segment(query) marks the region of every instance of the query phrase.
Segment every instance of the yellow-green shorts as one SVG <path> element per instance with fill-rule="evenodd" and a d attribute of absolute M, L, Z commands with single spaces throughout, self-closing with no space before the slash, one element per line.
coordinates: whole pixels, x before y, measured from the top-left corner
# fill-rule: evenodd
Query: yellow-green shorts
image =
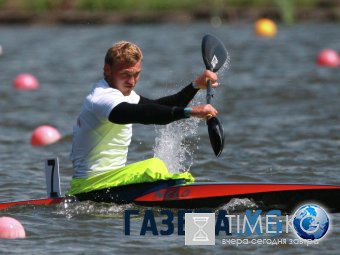
<path fill-rule="evenodd" d="M 71 180 L 71 188 L 67 191 L 66 195 L 76 195 L 74 194 L 84 193 L 96 190 L 100 190 L 109 188 L 114 187 L 140 183 L 151 182 L 162 180 L 169 180 L 184 179 L 186 183 L 193 183 L 195 180 L 193 176 L 188 172 L 178 173 L 169 173 L 166 166 L 163 161 L 158 158 L 153 158 L 134 163 L 121 168 L 106 172 L 86 178 L 80 178 Z"/>

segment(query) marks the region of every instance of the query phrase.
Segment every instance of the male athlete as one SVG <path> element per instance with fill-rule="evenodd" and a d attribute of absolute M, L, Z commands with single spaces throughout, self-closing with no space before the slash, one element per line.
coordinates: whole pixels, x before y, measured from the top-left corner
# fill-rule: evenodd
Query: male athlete
<path fill-rule="evenodd" d="M 217 115 L 217 110 L 209 104 L 186 107 L 200 89 L 206 89 L 208 79 L 212 81 L 212 87 L 217 87 L 217 77 L 215 73 L 207 70 L 179 92 L 173 95 L 154 100 L 138 95 L 134 90 L 142 70 L 142 53 L 139 47 L 132 43 L 123 41 L 115 44 L 107 51 L 103 70 L 104 78 L 96 83 L 85 99 L 73 131 L 73 138 L 72 149 L 70 157 L 75 171 L 69 192 L 69 194 L 76 194 L 110 187 L 136 183 L 155 181 L 159 179 L 186 178 L 190 181 L 194 180 L 190 173 L 170 174 L 161 160 L 154 158 L 126 166 L 127 156 L 132 134 L 132 123 L 164 125 L 181 119 L 193 117 L 202 118 L 213 117 Z"/>

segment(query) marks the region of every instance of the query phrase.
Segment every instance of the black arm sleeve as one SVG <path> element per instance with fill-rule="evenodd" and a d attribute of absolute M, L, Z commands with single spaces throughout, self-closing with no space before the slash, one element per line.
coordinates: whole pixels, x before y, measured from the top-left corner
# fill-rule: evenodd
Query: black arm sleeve
<path fill-rule="evenodd" d="M 193 87 L 192 84 L 190 84 L 187 86 L 179 92 L 173 95 L 167 96 L 156 100 L 152 100 L 141 96 L 140 99 L 139 104 L 150 104 L 150 103 L 154 104 L 158 104 L 168 106 L 175 106 L 186 107 L 196 94 L 198 90 Z"/>
<path fill-rule="evenodd" d="M 109 121 L 118 124 L 128 124 L 132 123 L 151 124 L 165 125 L 177 120 L 185 118 L 184 111 L 184 107 L 171 107 L 158 104 L 146 103 L 148 104 L 131 104 L 124 102 L 117 105 L 111 112 L 109 116 Z"/>

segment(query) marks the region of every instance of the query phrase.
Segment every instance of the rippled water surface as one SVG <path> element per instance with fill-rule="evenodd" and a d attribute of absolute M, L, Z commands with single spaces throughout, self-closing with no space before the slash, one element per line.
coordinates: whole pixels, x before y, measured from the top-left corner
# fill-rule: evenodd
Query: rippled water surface
<path fill-rule="evenodd" d="M 44 158 L 57 155 L 60 160 L 62 190 L 67 190 L 72 174 L 71 163 L 68 158 L 70 147 L 72 126 L 82 103 L 83 98 L 94 82 L 101 78 L 103 61 L 106 49 L 114 42 L 120 40 L 130 40 L 140 45 L 144 53 L 143 72 L 136 90 L 142 95 L 155 98 L 177 91 L 196 77 L 203 69 L 200 51 L 201 38 L 206 33 L 213 33 L 223 40 L 230 54 L 231 68 L 220 74 L 221 82 L 213 102 L 218 109 L 224 126 L 226 137 L 225 149 L 221 158 L 216 159 L 209 144 L 206 125 L 201 121 L 188 120 L 165 127 L 134 125 L 134 139 L 129 151 L 129 162 L 135 162 L 157 155 L 166 161 L 171 172 L 189 169 L 198 180 L 224 181 L 340 184 L 339 170 L 340 154 L 340 69 L 319 68 L 315 64 L 315 56 L 323 48 L 339 49 L 340 41 L 339 24 L 304 24 L 288 27 L 280 27 L 278 36 L 272 40 L 254 37 L 251 24 L 226 25 L 218 28 L 213 28 L 206 24 L 185 25 L 139 25 L 43 27 L 0 26 L 0 40 L 4 53 L 0 58 L 0 201 L 21 200 L 45 196 Z M 131 228 L 135 230 L 135 235 L 125 237 L 123 214 L 126 209 L 144 209 L 130 205 L 122 206 L 82 203 L 74 205 L 63 205 L 47 208 L 16 208 L 0 213 L 19 219 L 25 227 L 28 237 L 23 240 L 0 240 L 0 253 L 63 254 L 138 254 L 147 252 L 156 254 L 227 253 L 253 254 L 269 253 L 273 254 L 338 253 L 340 232 L 340 214 L 332 214 L 333 228 L 328 238 L 321 244 L 313 247 L 288 245 L 270 246 L 228 246 L 220 244 L 222 237 L 217 237 L 216 246 L 189 247 L 184 245 L 184 237 L 176 234 L 166 237 L 145 237 L 138 234 L 142 217 L 133 222 Z M 49 124 L 58 128 L 64 137 L 60 143 L 43 148 L 32 148 L 29 143 L 32 130 L 41 124 Z M 14 77 L 21 72 L 33 73 L 40 80 L 41 88 L 37 91 L 28 92 L 13 90 L 11 84 Z M 205 99 L 202 92 L 194 102 L 203 103 Z"/>

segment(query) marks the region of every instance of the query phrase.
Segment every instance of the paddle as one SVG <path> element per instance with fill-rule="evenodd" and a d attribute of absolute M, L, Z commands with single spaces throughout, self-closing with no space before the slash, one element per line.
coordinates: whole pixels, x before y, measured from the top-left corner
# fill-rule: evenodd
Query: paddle
<path fill-rule="evenodd" d="M 202 52 L 203 60 L 207 70 L 211 71 L 216 72 L 224 65 L 227 60 L 228 55 L 223 43 L 217 38 L 213 36 L 208 34 L 203 37 L 202 42 Z M 220 156 L 224 147 L 224 133 L 223 128 L 218 118 L 214 117 L 207 120 L 208 130 L 210 141 L 214 152 L 217 158 Z M 213 96 L 213 92 L 211 86 L 211 82 L 212 81 L 208 80 L 207 93 L 207 104 L 211 104 L 211 99 Z"/>

